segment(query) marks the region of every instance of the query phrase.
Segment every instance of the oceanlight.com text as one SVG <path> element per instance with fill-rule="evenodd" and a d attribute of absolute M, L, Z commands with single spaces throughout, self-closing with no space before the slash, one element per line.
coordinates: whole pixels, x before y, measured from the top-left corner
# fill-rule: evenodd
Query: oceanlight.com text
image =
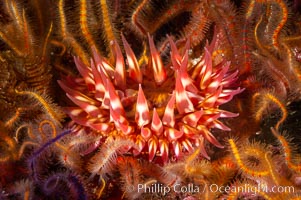
<path fill-rule="evenodd" d="M 220 186 L 216 184 L 212 184 L 210 185 L 209 186 L 209 191 L 215 193 L 217 192 L 222 193 L 232 193 L 230 192 L 239 193 L 254 193 L 254 194 L 263 192 L 264 193 L 295 193 L 295 188 L 292 186 L 276 186 L 276 185 L 268 187 L 267 185 L 258 184 L 256 186 L 248 184 L 244 184 L 240 186 Z"/>

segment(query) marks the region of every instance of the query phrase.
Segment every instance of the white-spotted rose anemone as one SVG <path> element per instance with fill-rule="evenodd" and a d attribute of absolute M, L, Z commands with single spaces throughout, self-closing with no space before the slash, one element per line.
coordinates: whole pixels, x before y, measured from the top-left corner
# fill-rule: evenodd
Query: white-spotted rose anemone
<path fill-rule="evenodd" d="M 150 53 L 147 65 L 139 66 L 133 51 L 123 35 L 122 37 L 123 44 L 127 60 L 126 64 L 119 45 L 115 40 L 112 45 L 115 55 L 115 60 L 112 64 L 105 58 L 101 56 L 94 50 L 91 66 L 84 65 L 79 58 L 75 58 L 75 63 L 82 78 L 67 77 L 64 81 L 59 81 L 60 85 L 70 99 L 78 106 L 65 109 L 70 118 L 77 124 L 97 132 L 105 138 L 113 134 L 130 140 L 136 144 L 132 151 L 136 156 L 142 152 L 147 153 L 150 161 L 156 156 L 160 156 L 165 163 L 172 155 L 177 157 L 184 152 L 191 152 L 196 148 L 200 148 L 203 157 L 209 158 L 204 146 L 205 139 L 217 147 L 223 147 L 209 130 L 215 128 L 227 131 L 231 130 L 217 119 L 235 117 L 239 115 L 220 109 L 219 106 L 228 102 L 237 94 L 244 90 L 240 88 L 231 88 L 237 77 L 238 71 L 229 72 L 230 62 L 222 62 L 214 67 L 211 56 L 214 46 L 214 42 L 205 47 L 203 56 L 197 64 L 192 64 L 189 54 L 189 40 L 180 52 L 170 37 L 169 39 L 171 64 L 164 66 L 159 54 L 154 44 L 152 37 L 148 36 Z"/>

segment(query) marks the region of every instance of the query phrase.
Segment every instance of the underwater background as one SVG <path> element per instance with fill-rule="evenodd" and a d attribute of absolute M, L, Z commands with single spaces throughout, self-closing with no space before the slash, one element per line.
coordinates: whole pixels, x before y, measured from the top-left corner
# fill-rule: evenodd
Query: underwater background
<path fill-rule="evenodd" d="M 301 194 L 301 109 L 301 2 L 296 0 L 100 0 L 1 0 L 0 8 L 0 199 L 34 199 L 186 199 L 301 199 Z"/>

